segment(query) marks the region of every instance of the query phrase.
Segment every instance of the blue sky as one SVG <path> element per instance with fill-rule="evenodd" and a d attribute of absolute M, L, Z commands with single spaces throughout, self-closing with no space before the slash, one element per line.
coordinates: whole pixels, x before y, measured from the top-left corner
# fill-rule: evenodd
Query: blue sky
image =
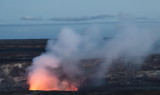
<path fill-rule="evenodd" d="M 103 14 L 116 15 L 119 13 L 125 13 L 130 14 L 137 17 L 141 17 L 158 18 L 160 17 L 160 0 L 0 0 L 0 22 L 1 24 L 6 23 L 20 23 L 22 22 L 20 18 L 27 16 L 36 17 L 40 18 L 47 19 L 54 17 L 73 17 L 90 16 L 94 16 Z"/>

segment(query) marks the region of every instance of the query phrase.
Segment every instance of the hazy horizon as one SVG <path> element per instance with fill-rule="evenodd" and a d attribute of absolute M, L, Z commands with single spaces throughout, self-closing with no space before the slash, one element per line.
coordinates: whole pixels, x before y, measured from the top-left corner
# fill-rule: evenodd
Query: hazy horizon
<path fill-rule="evenodd" d="M 115 21 L 117 15 L 121 13 L 132 15 L 134 17 L 138 19 L 145 20 L 160 20 L 160 5 L 159 7 L 160 1 L 158 0 L 130 0 L 100 0 L 102 1 L 96 0 L 79 0 L 81 1 L 69 0 L 65 1 L 59 0 L 22 0 L 13 0 L 15 1 L 7 0 L 0 0 L 0 24 L 25 24 L 30 23 L 28 24 L 37 23 L 52 23 L 53 19 L 57 21 L 67 20 L 68 21 L 79 20 L 77 21 L 84 20 L 93 20 L 93 23 L 95 19 L 109 21 Z"/>

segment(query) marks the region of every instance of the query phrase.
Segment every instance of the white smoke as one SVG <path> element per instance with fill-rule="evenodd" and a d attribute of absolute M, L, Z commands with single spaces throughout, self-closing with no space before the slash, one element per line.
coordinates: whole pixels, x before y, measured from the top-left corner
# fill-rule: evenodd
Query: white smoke
<path fill-rule="evenodd" d="M 49 81 L 47 78 L 45 82 L 48 84 L 53 84 L 54 88 L 55 86 L 54 84 L 58 85 L 58 83 L 53 83 L 52 76 L 54 76 L 54 80 L 58 81 L 59 80 L 59 76 L 53 69 L 61 68 L 62 69 L 61 73 L 65 74 L 67 76 L 72 77 L 83 76 L 84 72 L 79 66 L 81 60 L 87 58 L 104 58 L 107 60 L 106 61 L 102 63 L 100 69 L 97 70 L 97 75 L 102 76 L 107 72 L 107 70 L 112 62 L 112 60 L 118 58 L 122 56 L 127 58 L 136 57 L 146 56 L 152 53 L 152 50 L 154 46 L 154 43 L 158 40 L 159 36 L 158 36 L 151 31 L 144 29 L 141 28 L 132 23 L 128 22 L 124 22 L 126 23 L 118 23 L 120 27 L 117 27 L 117 34 L 115 34 L 112 38 L 107 41 L 103 40 L 103 33 L 97 28 L 99 27 L 94 27 L 87 30 L 86 33 L 82 34 L 78 34 L 78 33 L 69 28 L 63 28 L 58 37 L 57 41 L 53 40 L 49 40 L 47 44 L 46 51 L 46 52 L 39 56 L 33 59 L 33 63 L 32 64 L 29 68 L 29 75 L 28 80 L 30 85 L 32 84 L 31 81 L 40 75 L 45 77 L 49 77 Z M 40 72 L 42 71 L 46 72 L 44 73 Z M 48 85 L 48 87 L 53 87 L 49 85 Z"/>
<path fill-rule="evenodd" d="M 154 46 L 155 48 L 155 44 L 160 36 L 158 36 L 152 31 L 148 31 L 150 30 L 143 29 L 137 26 L 136 25 L 135 23 L 127 22 L 122 22 L 117 24 L 119 24 L 119 27 L 117 29 L 117 34 L 109 41 L 105 44 L 105 49 L 102 51 L 105 51 L 106 54 L 105 55 L 106 60 L 105 63 L 102 63 L 101 68 L 99 72 L 97 72 L 97 77 L 99 74 L 99 77 L 103 76 L 108 70 L 109 66 L 111 65 L 113 60 L 122 57 L 128 60 L 133 60 L 135 61 L 133 63 L 137 64 L 142 64 L 144 60 L 145 57 L 149 56 L 153 51 Z"/>

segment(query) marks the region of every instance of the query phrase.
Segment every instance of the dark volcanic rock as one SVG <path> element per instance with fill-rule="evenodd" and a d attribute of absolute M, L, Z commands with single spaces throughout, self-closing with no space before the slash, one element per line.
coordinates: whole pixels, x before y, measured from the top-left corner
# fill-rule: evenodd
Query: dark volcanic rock
<path fill-rule="evenodd" d="M 27 70 L 26 72 L 27 67 L 31 65 L 32 59 L 36 56 L 40 55 L 41 53 L 45 51 L 45 47 L 47 40 L 41 40 L 0 40 L 0 90 L 5 92 L 0 93 L 7 93 L 2 95 L 54 95 L 52 94 L 61 95 L 75 95 L 73 94 L 82 95 L 106 95 L 104 94 L 111 95 L 147 95 L 145 91 L 137 91 L 139 92 L 134 94 L 135 91 L 109 92 L 107 91 L 118 90 L 128 90 L 132 89 L 133 90 L 137 89 L 146 90 L 149 92 L 147 93 L 156 93 L 154 94 L 147 94 L 150 95 L 160 95 L 158 91 L 148 91 L 149 90 L 160 90 L 160 59 L 159 55 L 154 55 L 147 57 L 143 64 L 140 66 L 136 65 L 133 61 L 131 62 L 125 62 L 121 59 L 119 59 L 115 60 L 113 64 L 111 66 L 108 72 L 102 79 L 106 81 L 101 85 L 95 85 L 95 81 L 103 80 L 101 79 L 96 78 L 91 74 L 95 74 L 97 67 L 99 67 L 100 63 L 104 62 L 105 59 L 85 59 L 81 60 L 81 62 L 80 67 L 84 70 L 85 76 L 81 85 L 80 86 L 83 91 L 88 91 L 86 92 L 34 92 L 24 91 L 28 89 L 27 80 Z M 10 90 L 23 90 L 23 91 L 12 91 Z M 3 91 L 5 90 L 9 90 L 8 92 Z M 83 78 L 78 78 L 81 79 Z"/>
<path fill-rule="evenodd" d="M 0 40 L 0 49 L 10 49 L 25 48 L 44 48 L 45 44 L 46 46 L 47 39 L 22 39 L 18 40 L 12 39 L 10 40 Z"/>
<path fill-rule="evenodd" d="M 45 51 L 45 47 L 47 42 L 47 39 L 41 39 L 37 40 L 32 39 L 28 40 L 0 40 L 0 60 L 1 64 L 3 62 L 11 61 L 9 63 L 13 61 L 28 60 L 26 59 L 30 60 L 34 57 L 39 55 L 41 53 Z"/>
<path fill-rule="evenodd" d="M 155 89 L 155 91 L 149 90 L 146 91 L 142 90 L 134 90 L 124 91 L 126 90 L 118 91 L 98 91 L 94 90 L 96 91 L 89 91 L 81 92 L 77 92 L 67 91 L 69 92 L 65 91 L 1 91 L 0 94 L 3 95 L 160 95 L 160 91 L 156 91 Z"/>

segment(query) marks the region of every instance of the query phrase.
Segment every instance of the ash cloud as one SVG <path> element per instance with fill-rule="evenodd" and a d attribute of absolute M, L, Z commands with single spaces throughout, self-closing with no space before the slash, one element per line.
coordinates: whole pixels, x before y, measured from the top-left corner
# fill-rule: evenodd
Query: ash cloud
<path fill-rule="evenodd" d="M 50 90 L 65 90 L 68 86 L 62 84 L 65 82 L 69 83 L 68 81 L 74 80 L 73 81 L 72 86 L 77 87 L 81 85 L 78 80 L 82 80 L 86 78 L 86 73 L 80 66 L 81 61 L 82 59 L 93 58 L 105 58 L 105 61 L 101 63 L 99 67 L 97 67 L 96 72 L 92 77 L 99 78 L 104 77 L 113 62 L 113 60 L 117 59 L 120 57 L 129 58 L 136 57 L 147 56 L 152 53 L 154 46 L 155 48 L 155 43 L 158 41 L 159 37 L 156 32 L 151 31 L 147 29 L 139 28 L 136 24 L 131 22 L 131 19 L 127 20 L 123 20 L 126 18 L 120 16 L 120 23 L 117 23 L 117 27 L 115 27 L 117 31 L 115 35 L 109 40 L 107 41 L 102 39 L 103 35 L 103 34 L 97 26 L 94 26 L 89 29 L 85 31 L 85 33 L 80 34 L 69 28 L 63 28 L 60 33 L 57 41 L 53 40 L 49 40 L 47 45 L 46 48 L 46 52 L 39 56 L 33 59 L 33 63 L 32 64 L 29 68 L 29 73 L 28 82 L 31 88 L 35 85 L 41 86 L 44 81 L 43 85 L 47 84 L 44 86 Z M 137 60 L 139 59 L 135 59 L 136 64 L 139 63 L 140 65 L 143 60 L 143 59 Z M 40 80 L 44 77 L 46 78 L 45 79 L 39 82 L 34 82 L 36 83 L 32 82 L 36 80 Z M 43 88 L 40 88 L 36 90 L 43 90 Z M 72 91 L 72 87 L 68 89 Z M 93 83 L 99 83 L 97 81 Z M 46 77 L 49 77 L 48 80 Z"/>

